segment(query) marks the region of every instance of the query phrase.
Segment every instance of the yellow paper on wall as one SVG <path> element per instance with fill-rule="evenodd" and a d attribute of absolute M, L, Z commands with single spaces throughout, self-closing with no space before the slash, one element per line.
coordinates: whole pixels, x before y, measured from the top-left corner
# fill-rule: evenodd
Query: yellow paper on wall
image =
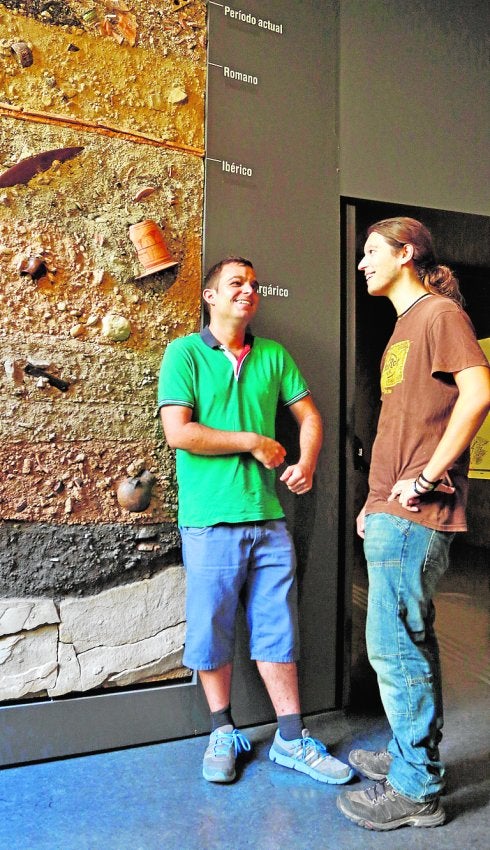
<path fill-rule="evenodd" d="M 471 443 L 470 454 L 469 478 L 490 479 L 490 414 L 488 414 L 484 422 Z M 490 337 L 479 341 L 479 343 L 490 362 Z"/>

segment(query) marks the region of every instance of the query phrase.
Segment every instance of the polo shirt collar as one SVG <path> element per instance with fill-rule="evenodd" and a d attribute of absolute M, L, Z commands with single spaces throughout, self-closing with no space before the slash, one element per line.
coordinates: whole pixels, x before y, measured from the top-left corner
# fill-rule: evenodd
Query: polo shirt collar
<path fill-rule="evenodd" d="M 200 334 L 201 338 L 205 344 L 212 348 L 221 348 L 222 344 L 216 339 L 210 330 L 208 325 L 201 330 Z M 253 334 L 247 330 L 244 341 L 245 345 L 253 346 L 254 338 Z"/>

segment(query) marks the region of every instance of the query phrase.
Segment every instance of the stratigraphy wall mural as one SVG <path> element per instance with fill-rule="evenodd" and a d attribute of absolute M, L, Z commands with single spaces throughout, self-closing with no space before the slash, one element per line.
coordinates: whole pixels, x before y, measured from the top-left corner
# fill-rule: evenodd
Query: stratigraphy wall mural
<path fill-rule="evenodd" d="M 0 486 L 0 701 L 42 698 L 187 675 L 180 663 L 184 632 L 184 582 L 177 531 L 173 455 L 165 446 L 156 413 L 156 381 L 163 348 L 173 337 L 196 330 L 199 322 L 202 243 L 206 5 L 202 0 L 109 0 L 102 2 L 44 0 L 0 0 Z"/>

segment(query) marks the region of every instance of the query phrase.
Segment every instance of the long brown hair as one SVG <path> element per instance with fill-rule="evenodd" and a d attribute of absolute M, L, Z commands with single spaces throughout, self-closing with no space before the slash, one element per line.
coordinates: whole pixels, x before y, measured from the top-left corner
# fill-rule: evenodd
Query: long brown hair
<path fill-rule="evenodd" d="M 449 297 L 457 303 L 463 306 L 464 300 L 459 288 L 458 281 L 454 273 L 448 266 L 437 263 L 430 232 L 421 222 L 413 218 L 401 216 L 382 220 L 368 227 L 368 235 L 374 232 L 379 233 L 394 249 L 399 250 L 406 244 L 411 244 L 414 250 L 413 261 L 418 275 L 425 288 L 429 292 Z"/>

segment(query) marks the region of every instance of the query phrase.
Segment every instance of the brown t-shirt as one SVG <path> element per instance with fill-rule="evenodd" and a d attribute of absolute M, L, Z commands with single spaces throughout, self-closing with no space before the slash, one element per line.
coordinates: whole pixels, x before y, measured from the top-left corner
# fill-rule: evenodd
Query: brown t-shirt
<path fill-rule="evenodd" d="M 449 532 L 466 530 L 465 511 L 468 485 L 467 478 L 469 449 L 465 451 L 449 470 L 456 492 L 452 495 L 435 492 L 423 496 L 419 504 L 420 512 L 408 512 L 398 501 L 386 502 L 396 480 L 415 478 L 426 466 L 442 436 L 459 393 L 452 374 L 473 366 L 488 365 L 467 314 L 454 302 L 447 297 L 431 295 L 423 298 L 399 317 L 381 360 L 381 394 L 382 403 L 376 438 L 373 447 L 369 480 L 370 490 L 366 506 L 366 513 L 384 512 L 406 518 L 428 527 Z"/>

